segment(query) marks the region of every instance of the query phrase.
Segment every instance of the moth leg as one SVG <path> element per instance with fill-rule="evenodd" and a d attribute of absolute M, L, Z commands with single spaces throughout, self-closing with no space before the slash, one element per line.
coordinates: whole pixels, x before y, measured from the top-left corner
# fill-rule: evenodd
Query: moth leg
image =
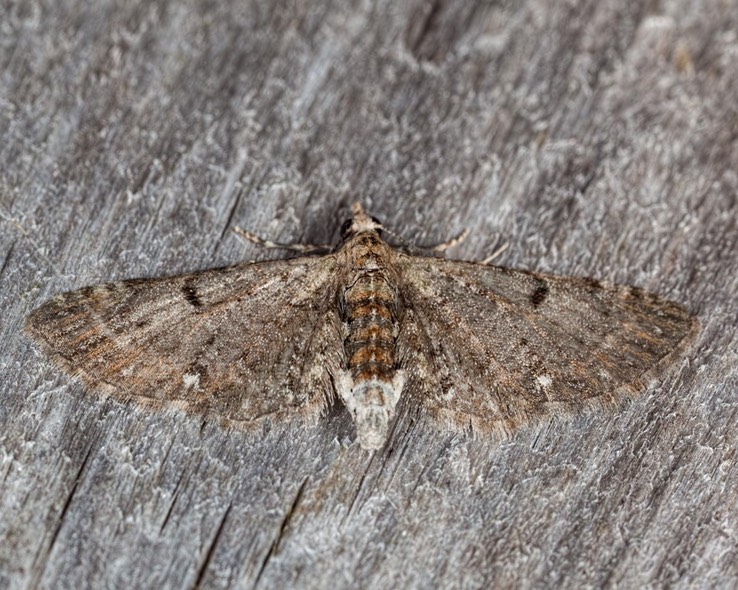
<path fill-rule="evenodd" d="M 331 245 L 292 244 L 280 243 L 265 239 L 239 227 L 235 227 L 233 231 L 244 239 L 261 247 L 269 249 L 282 249 L 294 251 L 307 254 L 318 253 L 328 253 L 334 249 Z"/>
<path fill-rule="evenodd" d="M 484 259 L 478 264 L 487 265 L 489 264 L 498 257 L 509 247 L 509 243 L 505 242 L 491 254 Z"/>

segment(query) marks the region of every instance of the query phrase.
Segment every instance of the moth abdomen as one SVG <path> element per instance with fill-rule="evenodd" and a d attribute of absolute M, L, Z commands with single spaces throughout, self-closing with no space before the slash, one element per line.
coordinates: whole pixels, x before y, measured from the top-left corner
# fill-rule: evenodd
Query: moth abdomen
<path fill-rule="evenodd" d="M 404 373 L 398 370 L 396 352 L 399 329 L 399 296 L 388 276 L 386 262 L 383 258 L 381 249 L 374 251 L 363 242 L 356 246 L 354 262 L 348 285 L 343 292 L 341 309 L 344 328 L 344 347 L 347 365 L 338 383 L 338 393 L 353 417 L 361 447 L 368 449 L 379 449 L 386 439 L 390 422 L 404 383 Z"/>
<path fill-rule="evenodd" d="M 359 275 L 353 283 L 345 292 L 345 314 L 344 321 L 347 328 L 344 345 L 348 359 L 348 368 L 355 382 L 375 378 L 390 381 L 395 367 L 396 338 L 398 331 L 397 308 L 397 296 L 384 277 L 375 272 L 368 271 Z"/>

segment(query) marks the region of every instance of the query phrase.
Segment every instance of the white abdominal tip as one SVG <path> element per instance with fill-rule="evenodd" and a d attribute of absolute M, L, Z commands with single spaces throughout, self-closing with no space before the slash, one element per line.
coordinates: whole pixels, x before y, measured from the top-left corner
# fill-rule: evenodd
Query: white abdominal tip
<path fill-rule="evenodd" d="M 361 447 L 367 450 L 378 450 L 383 446 L 388 436 L 389 416 L 386 408 L 378 405 L 372 405 L 356 409 L 355 420 L 357 432 L 357 436 Z"/>
<path fill-rule="evenodd" d="M 339 395 L 352 416 L 356 428 L 358 441 L 361 447 L 366 450 L 378 450 L 384 445 L 388 437 L 389 424 L 394 415 L 394 410 L 397 403 L 404 380 L 404 374 L 398 371 L 391 384 L 375 379 L 365 381 L 355 384 L 348 372 L 340 373 L 337 382 Z"/>

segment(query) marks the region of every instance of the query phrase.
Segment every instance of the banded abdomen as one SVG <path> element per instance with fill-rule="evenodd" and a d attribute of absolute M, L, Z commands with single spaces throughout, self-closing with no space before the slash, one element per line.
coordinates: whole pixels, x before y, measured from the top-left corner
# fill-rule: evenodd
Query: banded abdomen
<path fill-rule="evenodd" d="M 395 353 L 398 324 L 397 317 L 397 295 L 379 271 L 368 271 L 357 277 L 355 282 L 345 292 L 345 311 L 344 324 L 347 328 L 344 344 L 348 361 L 348 368 L 355 383 L 375 380 L 391 382 L 394 375 L 395 365 Z"/>
<path fill-rule="evenodd" d="M 397 369 L 396 345 L 399 328 L 400 300 L 391 272 L 382 254 L 382 246 L 387 247 L 376 236 L 362 236 L 364 240 L 358 239 L 353 251 L 355 256 L 352 270 L 342 293 L 341 310 L 347 366 L 338 387 L 340 397 L 353 416 L 361 446 L 368 449 L 380 448 L 387 437 L 388 426 L 401 391 L 404 379 L 402 372 Z"/>

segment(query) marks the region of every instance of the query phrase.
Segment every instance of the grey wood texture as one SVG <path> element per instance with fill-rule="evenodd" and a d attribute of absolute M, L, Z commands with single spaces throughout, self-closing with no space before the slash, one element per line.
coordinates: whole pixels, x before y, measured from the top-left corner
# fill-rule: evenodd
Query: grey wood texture
<path fill-rule="evenodd" d="M 0 588 L 544 588 L 548 587 L 715 588 L 738 586 L 737 350 L 738 234 L 738 4 L 735 0 L 458 2 L 70 1 L 1 3 L 0 15 Z M 480 260 L 507 242 L 497 264 L 632 283 L 682 302 L 699 315 L 703 328 L 698 340 L 655 386 L 629 404 L 521 430 L 507 440 L 469 440 L 406 414 L 399 420 L 386 449 L 371 455 L 358 447 L 349 417 L 339 404 L 314 429 L 288 423 L 252 434 L 174 412 L 154 412 L 94 395 L 51 365 L 21 333 L 22 321 L 33 308 L 55 293 L 113 279 L 169 274 L 288 254 L 243 244 L 231 230 L 236 224 L 281 241 L 332 242 L 355 199 L 406 239 L 418 244 L 440 241 L 468 227 L 473 234 L 448 256 Z"/>

